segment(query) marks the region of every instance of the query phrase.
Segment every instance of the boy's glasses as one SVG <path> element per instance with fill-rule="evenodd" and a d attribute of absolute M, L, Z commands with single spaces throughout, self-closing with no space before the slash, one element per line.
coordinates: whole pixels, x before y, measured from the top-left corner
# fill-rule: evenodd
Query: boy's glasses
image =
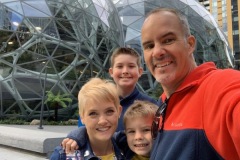
<path fill-rule="evenodd" d="M 167 99 L 165 102 L 161 104 L 161 105 L 156 112 L 152 125 L 151 132 L 153 140 L 154 139 L 156 138 L 158 133 L 159 129 L 161 130 L 163 129 L 164 121 L 165 112 L 167 105 Z"/>

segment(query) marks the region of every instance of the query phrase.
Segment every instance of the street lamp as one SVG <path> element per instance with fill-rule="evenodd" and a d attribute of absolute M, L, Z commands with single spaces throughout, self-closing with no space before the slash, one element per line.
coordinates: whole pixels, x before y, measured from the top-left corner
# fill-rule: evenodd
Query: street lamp
<path fill-rule="evenodd" d="M 48 66 L 46 66 L 45 71 L 45 77 L 43 87 L 43 92 L 42 96 L 43 94 L 42 99 L 41 107 L 40 116 L 40 120 L 39 127 L 37 128 L 42 129 L 44 128 L 42 127 L 43 117 L 44 106 L 45 94 L 46 82 L 47 76 L 47 70 Z"/>

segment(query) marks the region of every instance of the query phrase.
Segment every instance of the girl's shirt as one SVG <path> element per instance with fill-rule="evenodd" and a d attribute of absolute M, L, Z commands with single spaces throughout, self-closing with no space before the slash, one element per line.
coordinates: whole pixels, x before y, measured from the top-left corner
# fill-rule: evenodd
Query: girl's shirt
<path fill-rule="evenodd" d="M 97 156 L 102 160 L 117 160 L 116 155 L 115 157 L 114 153 L 109 154 L 104 156 Z"/>

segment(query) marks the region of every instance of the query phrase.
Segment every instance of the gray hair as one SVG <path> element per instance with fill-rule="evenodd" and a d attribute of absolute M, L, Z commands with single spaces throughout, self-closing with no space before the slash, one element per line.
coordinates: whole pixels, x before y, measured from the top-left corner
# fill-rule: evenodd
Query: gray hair
<path fill-rule="evenodd" d="M 155 9 L 154 9 L 147 14 L 146 18 L 147 18 L 153 14 L 158 13 L 162 11 L 167 11 L 172 13 L 176 15 L 178 18 L 182 27 L 183 31 L 184 32 L 186 37 L 188 37 L 190 34 L 191 36 L 189 24 L 186 16 L 182 13 L 176 9 L 170 8 L 157 8 Z"/>

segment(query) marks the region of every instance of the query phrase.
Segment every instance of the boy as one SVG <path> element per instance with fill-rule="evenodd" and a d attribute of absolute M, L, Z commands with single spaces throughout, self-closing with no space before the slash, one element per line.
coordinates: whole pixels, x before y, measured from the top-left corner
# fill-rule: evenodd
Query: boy
<path fill-rule="evenodd" d="M 123 121 L 125 128 L 125 133 L 127 138 L 127 142 L 128 146 L 134 154 L 129 153 L 126 149 L 126 151 L 125 156 L 127 157 L 131 157 L 131 160 L 148 160 L 150 156 L 151 149 L 153 144 L 153 141 L 151 133 L 152 122 L 153 122 L 155 114 L 158 108 L 159 107 L 150 102 L 144 101 L 136 100 L 126 111 L 124 115 Z M 125 147 L 126 148 L 126 145 L 122 146 Z M 125 150 L 124 148 L 122 149 Z"/>
<path fill-rule="evenodd" d="M 157 102 L 152 98 L 138 91 L 136 87 L 138 80 L 141 76 L 143 71 L 143 69 L 141 66 L 141 58 L 139 54 L 133 49 L 131 48 L 122 47 L 116 49 L 111 56 L 110 60 L 110 64 L 111 66 L 109 69 L 109 73 L 110 75 L 113 79 L 117 86 L 118 96 L 119 94 L 120 99 L 120 103 L 123 109 L 122 112 L 117 130 L 117 131 L 124 130 L 123 121 L 123 116 L 128 107 L 136 100 L 142 100 L 149 101 L 155 104 L 157 104 Z"/>
<path fill-rule="evenodd" d="M 82 146 L 80 150 L 76 151 L 75 154 L 71 155 L 66 154 L 63 149 L 59 145 L 55 150 L 51 157 L 51 160 L 81 159 L 91 159 L 89 158 L 105 160 L 112 159 L 121 160 L 125 159 L 121 153 L 112 137 L 117 128 L 118 122 L 118 118 L 121 113 L 121 108 L 119 99 L 117 91 L 115 85 L 109 81 L 103 80 L 99 78 L 93 78 L 83 86 L 80 91 L 78 96 L 79 108 L 79 113 L 81 120 L 86 126 L 86 133 L 83 134 L 86 139 L 86 143 Z"/>

